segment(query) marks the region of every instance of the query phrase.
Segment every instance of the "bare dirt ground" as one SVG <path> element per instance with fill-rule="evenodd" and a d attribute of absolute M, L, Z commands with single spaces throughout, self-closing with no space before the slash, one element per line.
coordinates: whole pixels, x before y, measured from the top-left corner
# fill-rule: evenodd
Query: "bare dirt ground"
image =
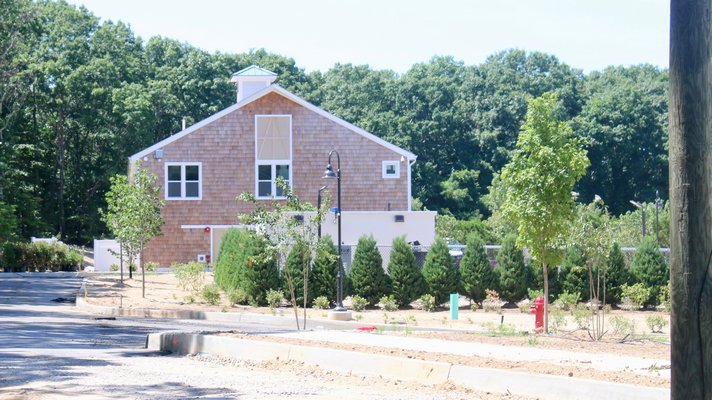
<path fill-rule="evenodd" d="M 500 313 L 469 310 L 467 300 L 460 302 L 459 319 L 452 322 L 449 310 L 430 312 L 413 309 L 390 312 L 374 309 L 353 313 L 359 327 L 374 324 L 387 324 L 394 329 L 379 329 L 378 334 L 397 334 L 453 341 L 454 347 L 459 342 L 477 342 L 505 346 L 560 350 L 594 354 L 607 354 L 636 357 L 654 360 L 667 360 L 666 364 L 659 365 L 651 361 L 650 370 L 645 373 L 626 370 L 614 371 L 603 371 L 581 365 L 559 365 L 543 362 L 508 361 L 484 357 L 466 357 L 457 355 L 347 344 L 259 335 L 249 335 L 252 340 L 266 340 L 422 359 L 441 361 L 470 366 L 559 375 L 656 387 L 669 387 L 669 333 L 665 327 L 662 333 L 652 334 L 645 323 L 646 316 L 659 314 L 667 319 L 668 314 L 648 312 L 630 312 L 615 310 L 610 315 L 623 317 L 635 323 L 635 335 L 624 338 L 614 335 L 610 329 L 601 341 L 593 342 L 585 331 L 578 329 L 573 317 L 569 315 L 564 326 L 554 335 L 532 335 L 533 317 L 516 309 L 505 309 Z M 125 280 L 124 285 L 119 285 L 118 276 L 101 276 L 91 277 L 89 302 L 93 304 L 129 308 L 177 309 L 240 313 L 275 314 L 293 318 L 293 308 L 281 307 L 276 310 L 243 306 L 229 306 L 226 298 L 217 306 L 188 301 L 191 294 L 180 289 L 173 274 L 152 274 L 146 276 L 146 298 L 142 298 L 140 274 L 135 274 L 133 280 Z M 309 325 L 314 327 L 328 316 L 325 310 L 307 309 Z M 420 328 L 448 328 L 456 331 L 422 333 L 408 328 L 416 327 Z M 513 329 L 507 333 L 491 331 L 503 322 Z M 212 276 L 208 276 L 206 282 L 212 282 Z M 194 300 L 199 301 L 199 296 L 193 295 Z M 299 309 L 301 318 L 304 309 Z"/>

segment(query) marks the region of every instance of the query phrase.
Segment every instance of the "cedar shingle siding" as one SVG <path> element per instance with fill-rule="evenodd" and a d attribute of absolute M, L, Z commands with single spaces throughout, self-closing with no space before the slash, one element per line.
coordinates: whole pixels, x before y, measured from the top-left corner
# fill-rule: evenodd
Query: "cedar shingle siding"
<path fill-rule="evenodd" d="M 163 158 L 157 161 L 151 153 L 144 158 L 143 165 L 156 175 L 162 188 L 161 195 L 164 199 L 164 186 L 165 162 L 202 162 L 202 200 L 167 200 L 163 212 L 165 220 L 163 235 L 152 240 L 145 250 L 144 259 L 166 266 L 172 263 L 195 260 L 198 254 L 210 254 L 210 234 L 201 229 L 182 229 L 181 225 L 235 225 L 238 213 L 251 212 L 250 206 L 235 199 L 244 191 L 255 192 L 255 115 L 276 114 L 292 116 L 292 167 L 293 189 L 302 200 L 316 204 L 317 191 L 324 183 L 329 183 L 335 206 L 336 182 L 325 182 L 321 177 L 325 168 L 329 151 L 335 148 L 341 156 L 342 182 L 342 209 L 352 211 L 368 211 L 389 209 L 406 211 L 408 207 L 408 160 L 401 161 L 401 154 L 395 152 L 276 93 L 271 92 L 163 147 Z M 396 179 L 383 179 L 382 174 L 382 161 L 400 161 L 400 177 Z"/>

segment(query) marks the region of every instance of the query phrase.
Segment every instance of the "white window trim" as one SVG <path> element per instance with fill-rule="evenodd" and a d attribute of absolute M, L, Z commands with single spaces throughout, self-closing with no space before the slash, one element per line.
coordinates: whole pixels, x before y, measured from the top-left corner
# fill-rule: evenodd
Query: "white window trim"
<path fill-rule="evenodd" d="M 400 178 L 400 162 L 398 161 L 383 161 L 382 164 L 382 178 L 387 179 L 396 179 Z M 387 171 L 387 167 L 391 165 L 395 165 L 395 174 L 388 174 Z"/>
<path fill-rule="evenodd" d="M 202 200 L 202 185 L 203 181 L 202 174 L 203 170 L 202 166 L 202 162 L 166 162 L 164 169 L 164 196 L 165 200 L 191 201 Z M 185 197 L 185 186 L 186 182 L 185 177 L 185 166 L 198 166 L 198 197 Z M 169 166 L 181 166 L 181 197 L 169 197 L 168 192 L 168 185 L 169 181 L 168 176 L 168 170 Z"/>
<path fill-rule="evenodd" d="M 289 183 L 290 187 L 294 187 L 293 176 L 292 157 L 293 159 L 293 135 L 292 114 L 256 114 L 254 122 L 254 148 L 255 164 L 254 168 L 255 174 L 254 178 L 255 186 L 255 198 L 259 200 L 286 199 L 286 196 L 276 196 L 277 190 L 275 165 L 289 165 Z M 289 153 L 290 159 L 274 160 L 258 160 L 257 133 L 258 119 L 261 117 L 287 117 L 289 120 Z M 272 188 L 271 190 L 272 196 L 259 196 L 259 165 L 271 165 L 275 180 L 272 180 Z"/>

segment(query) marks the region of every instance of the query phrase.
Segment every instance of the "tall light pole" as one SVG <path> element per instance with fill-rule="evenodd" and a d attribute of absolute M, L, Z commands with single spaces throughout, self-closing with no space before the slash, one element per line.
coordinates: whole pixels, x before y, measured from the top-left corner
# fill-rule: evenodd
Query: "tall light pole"
<path fill-rule="evenodd" d="M 658 246 L 660 246 L 659 231 L 659 210 L 662 206 L 662 201 L 659 196 L 659 192 L 660 191 L 656 190 L 655 209 L 655 219 L 656 239 L 658 243 Z"/>
<path fill-rule="evenodd" d="M 317 213 L 321 213 L 322 193 L 327 187 L 328 189 L 328 185 L 324 185 L 318 190 L 317 201 Z M 318 239 L 321 239 L 321 218 L 319 221 L 317 234 L 318 232 Z"/>
<path fill-rule="evenodd" d="M 642 214 L 642 235 L 644 239 L 646 235 L 646 216 L 645 207 L 639 202 L 630 199 L 630 203 L 641 210 Z"/>
<path fill-rule="evenodd" d="M 338 244 L 339 262 L 337 268 L 337 303 L 331 314 L 333 319 L 350 319 L 350 314 L 343 305 L 343 282 L 342 247 L 342 241 L 341 237 L 342 231 L 342 225 L 341 194 L 341 179 L 340 158 L 339 154 L 335 149 L 329 152 L 328 161 L 323 177 L 325 179 L 337 179 L 337 208 L 338 230 L 337 238 Z M 334 172 L 331 162 L 332 155 L 336 154 L 337 164 L 336 172 Z"/>

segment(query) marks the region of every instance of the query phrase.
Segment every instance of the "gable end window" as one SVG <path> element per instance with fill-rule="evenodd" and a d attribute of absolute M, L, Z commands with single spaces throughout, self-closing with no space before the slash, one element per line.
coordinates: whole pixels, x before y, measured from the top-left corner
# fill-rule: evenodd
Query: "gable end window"
<path fill-rule="evenodd" d="M 385 179 L 394 179 L 400 177 L 400 163 L 397 161 L 382 161 L 382 177 Z"/>
<path fill-rule="evenodd" d="M 202 200 L 202 163 L 175 163 L 171 162 L 165 164 L 165 198 L 168 200 Z"/>
<path fill-rule="evenodd" d="M 283 179 L 287 185 L 292 186 L 292 170 L 291 166 L 292 150 L 292 126 L 291 115 L 256 115 L 255 122 L 256 198 L 262 199 L 285 198 L 282 189 L 276 184 L 279 178 Z"/>

